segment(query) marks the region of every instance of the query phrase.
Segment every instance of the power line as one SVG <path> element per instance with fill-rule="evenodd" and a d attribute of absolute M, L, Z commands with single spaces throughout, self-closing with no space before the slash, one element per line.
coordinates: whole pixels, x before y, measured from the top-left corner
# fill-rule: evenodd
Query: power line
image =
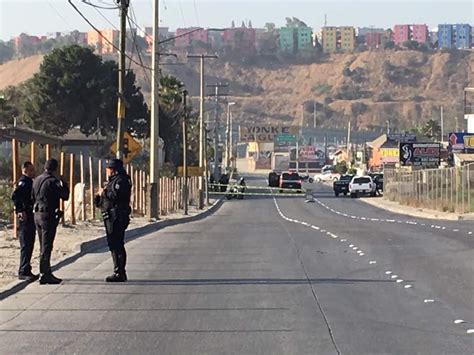
<path fill-rule="evenodd" d="M 182 18 L 185 29 L 187 27 L 186 24 L 185 18 L 181 2 L 181 0 L 178 0 L 178 2 Z"/>
<path fill-rule="evenodd" d="M 64 23 L 68 26 L 70 25 L 67 21 L 61 14 L 53 5 L 50 1 L 51 0 L 47 0 L 47 2 L 49 6 L 57 15 L 57 16 L 61 18 Z"/>
<path fill-rule="evenodd" d="M 138 45 L 137 40 L 136 42 L 137 37 L 137 33 L 132 31 L 133 40 L 132 55 L 133 57 L 133 48 L 136 48 L 138 57 L 142 67 L 147 84 L 151 87 L 151 82 L 144 64 L 143 61 L 141 54 L 141 49 Z M 136 20 L 136 16 L 134 11 L 132 7 L 130 5 L 130 15 L 132 16 L 127 16 L 128 22 L 129 22 L 130 30 L 133 27 L 131 23 L 132 23 L 131 17 L 134 17 Z"/>
<path fill-rule="evenodd" d="M 100 37 L 104 40 L 116 50 L 120 53 L 120 49 L 113 43 L 101 33 L 101 32 L 77 7 L 72 1 L 73 0 L 68 0 L 68 2 L 79 15 L 98 33 Z M 126 58 L 130 59 L 132 62 L 141 67 L 145 68 L 149 70 L 152 70 L 152 68 L 144 66 L 130 57 L 125 54 L 124 54 Z"/>
<path fill-rule="evenodd" d="M 200 27 L 200 23 L 198 14 L 196 0 L 193 0 L 194 10 L 198 26 Z"/>
<path fill-rule="evenodd" d="M 92 7 L 100 9 L 109 10 L 116 10 L 120 8 L 117 6 L 111 6 L 107 7 L 94 4 L 86 0 L 81 0 L 82 2 L 83 3 Z M 104 3 L 103 1 L 102 3 Z"/>

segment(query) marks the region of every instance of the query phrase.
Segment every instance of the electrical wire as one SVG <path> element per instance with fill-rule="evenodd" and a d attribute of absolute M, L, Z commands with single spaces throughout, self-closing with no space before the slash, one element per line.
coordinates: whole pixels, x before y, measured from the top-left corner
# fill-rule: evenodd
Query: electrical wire
<path fill-rule="evenodd" d="M 92 7 L 100 9 L 109 10 L 116 10 L 121 8 L 117 6 L 113 6 L 107 7 L 94 4 L 86 0 L 81 0 L 82 2 L 83 3 Z"/>
<path fill-rule="evenodd" d="M 70 24 L 61 14 L 53 5 L 50 1 L 51 0 L 47 0 L 47 2 L 49 6 L 57 15 L 67 26 L 70 26 Z"/>
<path fill-rule="evenodd" d="M 180 9 L 180 11 L 182 18 L 185 29 L 187 27 L 186 24 L 186 22 L 182 6 L 181 0 L 178 0 L 179 7 Z"/>
<path fill-rule="evenodd" d="M 137 32 L 132 30 L 132 16 L 136 21 L 136 16 L 132 6 L 130 6 L 130 17 L 128 14 L 127 17 L 130 28 L 132 31 L 133 40 L 132 55 L 133 58 L 133 49 L 136 48 L 138 58 L 144 73 L 145 80 L 147 84 L 151 87 L 151 82 L 144 64 L 143 61 L 141 54 L 141 49 L 138 45 L 137 40 L 136 42 L 137 36 Z M 130 67 L 131 65 L 131 60 L 130 62 Z"/>
<path fill-rule="evenodd" d="M 196 0 L 193 0 L 194 10 L 198 26 L 201 27 L 200 24 L 197 8 Z"/>
<path fill-rule="evenodd" d="M 120 50 L 116 45 L 106 38 L 96 26 L 81 12 L 73 2 L 73 0 L 68 0 L 68 2 L 79 15 L 99 34 L 99 36 L 115 49 L 119 52 L 120 52 Z M 153 70 L 152 68 L 144 66 L 132 58 L 128 56 L 124 53 L 125 57 L 129 59 L 135 64 L 139 66 L 149 70 Z"/>

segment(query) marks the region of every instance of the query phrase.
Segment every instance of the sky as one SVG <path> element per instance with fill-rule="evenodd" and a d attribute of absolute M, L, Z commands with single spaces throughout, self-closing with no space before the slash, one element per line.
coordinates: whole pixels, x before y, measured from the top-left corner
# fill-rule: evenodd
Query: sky
<path fill-rule="evenodd" d="M 474 0 L 415 0 L 411 1 L 377 0 L 370 1 L 358 0 L 281 0 L 275 1 L 265 0 L 160 0 L 160 25 L 172 28 L 197 26 L 218 28 L 229 27 L 233 19 L 238 27 L 244 21 L 251 20 L 253 27 L 263 27 L 265 23 L 272 22 L 279 26 L 284 26 L 286 17 L 297 17 L 312 27 L 318 29 L 324 25 L 324 19 L 327 14 L 327 25 L 352 25 L 358 27 L 376 27 L 391 28 L 394 24 L 413 23 L 427 23 L 432 29 L 440 23 L 469 23 L 474 26 Z M 0 40 L 7 40 L 21 33 L 33 35 L 43 35 L 53 32 L 61 32 L 74 30 L 87 31 L 91 28 L 73 9 L 66 0 L 0 0 Z M 112 24 L 118 27 L 118 10 L 98 10 L 82 3 L 82 0 L 72 0 L 95 26 L 102 28 L 112 28 Z M 152 0 L 130 0 L 133 10 L 140 25 L 152 25 Z M 87 0 L 94 4 L 109 8 L 115 0 Z"/>

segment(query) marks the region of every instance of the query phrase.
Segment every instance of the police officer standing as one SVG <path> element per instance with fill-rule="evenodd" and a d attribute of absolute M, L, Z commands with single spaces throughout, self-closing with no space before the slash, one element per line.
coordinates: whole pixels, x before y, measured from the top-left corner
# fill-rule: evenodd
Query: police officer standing
<path fill-rule="evenodd" d="M 32 189 L 33 179 L 35 176 L 35 170 L 34 165 L 28 161 L 22 164 L 22 175 L 18 181 L 15 189 L 12 195 L 12 199 L 15 206 L 15 212 L 19 220 L 18 233 L 20 244 L 20 263 L 18 277 L 21 280 L 26 280 L 31 282 L 36 280 L 38 276 L 32 273 L 31 263 L 31 259 L 34 247 L 36 233 L 33 212 Z"/>
<path fill-rule="evenodd" d="M 114 265 L 114 273 L 105 279 L 106 282 L 123 282 L 127 281 L 127 277 L 125 268 L 126 264 L 126 252 L 124 244 L 125 232 L 129 224 L 131 211 L 130 204 L 131 188 L 132 186 L 130 177 L 124 169 L 122 160 L 117 159 L 107 160 L 106 171 L 108 180 L 105 187 L 95 197 L 96 206 L 101 209 L 102 214 L 106 231 L 107 241 Z"/>
<path fill-rule="evenodd" d="M 54 159 L 46 161 L 44 168 L 45 172 L 35 179 L 33 183 L 33 187 L 32 196 L 34 204 L 34 219 L 40 242 L 40 271 L 41 275 L 40 284 L 58 284 L 63 281 L 52 274 L 50 262 L 52 250 L 58 224 L 62 216 L 62 212 L 59 208 L 60 204 L 60 199 L 69 200 L 69 189 L 67 184 L 61 179 L 57 178 L 58 161 Z"/>

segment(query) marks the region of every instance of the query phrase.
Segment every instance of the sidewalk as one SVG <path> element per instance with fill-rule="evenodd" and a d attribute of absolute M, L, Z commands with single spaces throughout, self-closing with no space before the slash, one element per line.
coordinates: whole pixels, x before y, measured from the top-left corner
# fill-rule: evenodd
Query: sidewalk
<path fill-rule="evenodd" d="M 92 222 L 80 222 L 76 225 L 66 226 L 59 226 L 54 245 L 54 249 L 52 255 L 52 265 L 57 264 L 69 256 L 80 253 L 84 245 L 89 244 L 95 241 L 102 241 L 105 243 L 103 222 L 94 221 Z M 17 278 L 20 248 L 18 240 L 13 237 L 13 230 L 0 230 L 0 292 L 8 288 L 18 282 Z M 197 216 L 208 211 L 215 204 L 215 200 L 211 200 L 211 206 L 202 210 L 198 210 L 194 208 L 190 208 L 188 217 L 181 213 L 173 214 L 161 217 L 160 222 L 150 223 L 145 217 L 133 218 L 127 231 L 127 236 L 134 235 L 145 227 L 157 224 L 162 224 L 167 221 L 179 221 L 184 218 L 184 220 Z M 39 260 L 39 241 L 37 236 L 36 238 L 32 261 L 33 272 L 38 274 Z"/>
<path fill-rule="evenodd" d="M 466 214 L 461 214 L 453 213 L 421 208 L 418 208 L 405 205 L 402 205 L 397 202 L 390 201 L 382 197 L 378 198 L 362 197 L 360 200 L 370 205 L 390 211 L 390 212 L 407 215 L 414 217 L 424 218 L 429 219 L 439 219 L 456 221 L 457 220 L 474 220 L 474 213 Z"/>

